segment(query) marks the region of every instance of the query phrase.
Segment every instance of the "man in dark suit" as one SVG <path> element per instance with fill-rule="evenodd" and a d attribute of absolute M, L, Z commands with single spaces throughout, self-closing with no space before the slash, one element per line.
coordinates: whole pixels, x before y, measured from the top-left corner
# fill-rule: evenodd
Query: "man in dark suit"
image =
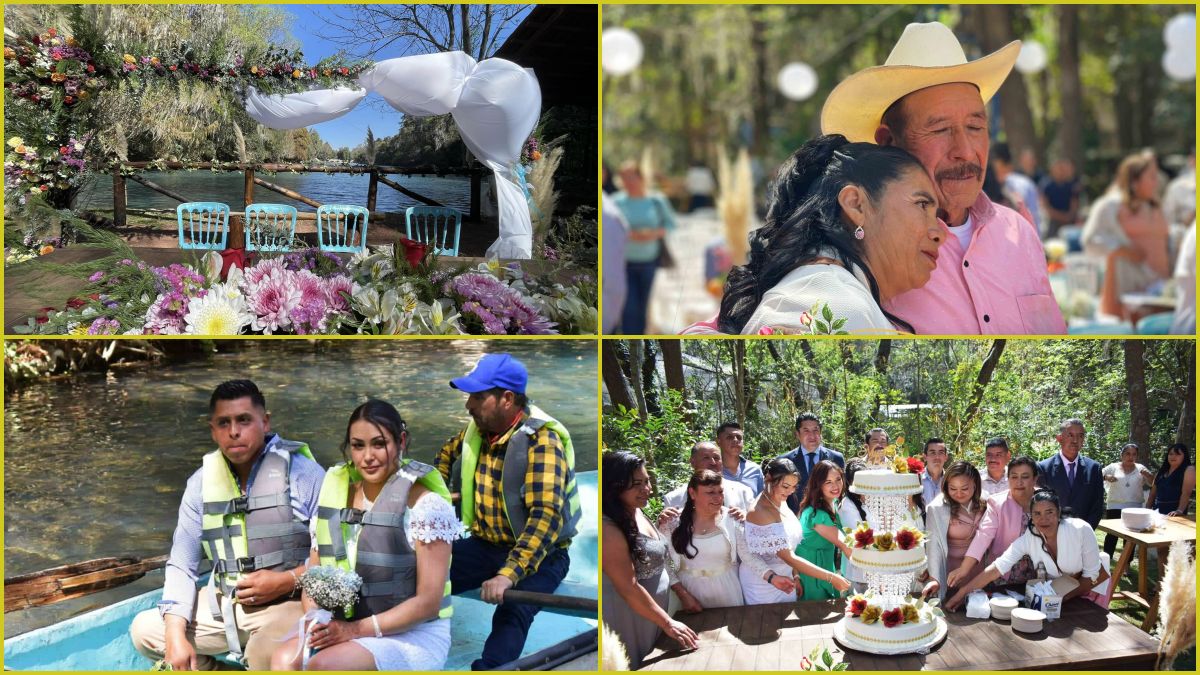
<path fill-rule="evenodd" d="M 1072 515 L 1085 520 L 1095 529 L 1104 514 L 1105 494 L 1101 465 L 1094 460 L 1081 454 L 1086 432 L 1082 420 L 1072 417 L 1062 422 L 1056 439 L 1060 446 L 1060 453 L 1038 463 L 1038 480 L 1040 486 L 1050 488 L 1058 492 L 1062 507 L 1071 507 Z"/>
<path fill-rule="evenodd" d="M 835 450 L 822 446 L 822 425 L 818 417 L 813 412 L 804 412 L 797 417 L 794 434 L 799 443 L 798 447 L 781 456 L 792 461 L 800 472 L 801 480 L 795 492 L 788 499 L 788 505 L 793 511 L 798 513 L 811 470 L 819 461 L 828 460 L 844 468 L 845 462 L 843 455 Z"/>

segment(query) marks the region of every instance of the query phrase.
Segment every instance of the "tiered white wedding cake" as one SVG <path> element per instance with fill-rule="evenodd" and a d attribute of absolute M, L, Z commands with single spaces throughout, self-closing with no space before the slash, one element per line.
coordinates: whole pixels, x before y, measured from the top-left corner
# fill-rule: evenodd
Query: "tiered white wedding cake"
<path fill-rule="evenodd" d="M 897 471 L 908 469 L 902 457 L 886 468 L 877 468 L 881 463 L 857 472 L 850 490 L 862 496 L 868 519 L 853 531 L 847 530 L 844 540 L 854 549 L 850 560 L 867 574 L 868 591 L 848 598 L 847 613 L 835 626 L 835 638 L 846 647 L 877 654 L 897 654 L 923 651 L 945 638 L 947 625 L 935 602 L 926 602 L 911 596 L 915 575 L 926 566 L 924 535 L 915 525 L 910 515 L 909 496 L 923 490 L 917 474 Z"/>

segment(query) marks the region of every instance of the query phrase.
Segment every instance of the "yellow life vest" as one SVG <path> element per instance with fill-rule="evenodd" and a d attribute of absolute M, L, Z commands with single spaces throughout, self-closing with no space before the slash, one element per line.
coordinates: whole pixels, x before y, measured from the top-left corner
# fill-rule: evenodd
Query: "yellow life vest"
<path fill-rule="evenodd" d="M 528 465 L 528 450 L 538 431 L 545 426 L 559 437 L 568 466 L 567 489 L 563 528 L 559 534 L 559 542 L 574 537 L 582 514 L 574 470 L 574 454 L 570 434 L 563 425 L 536 406 L 529 405 L 529 415 L 511 435 L 506 447 L 502 475 L 503 505 L 507 522 L 515 538 L 519 538 L 525 527 L 528 517 L 524 499 L 525 478 Z M 469 528 L 476 518 L 475 501 L 475 483 L 479 458 L 485 442 L 473 419 L 468 425 L 462 441 L 462 452 L 460 460 L 461 500 L 461 518 Z"/>
<path fill-rule="evenodd" d="M 402 521 L 413 484 L 420 484 L 450 502 L 450 494 L 440 474 L 431 466 L 412 460 L 402 460 L 399 470 L 388 479 L 369 512 L 346 507 L 351 483 L 361 480 L 361 476 L 351 464 L 341 463 L 326 472 L 319 496 L 316 529 L 318 552 L 321 564 L 357 572 L 363 579 L 358 601 L 346 616 L 368 616 L 386 611 L 416 594 L 416 553 L 408 544 Z M 451 603 L 451 584 L 447 575 L 438 618 L 450 618 L 453 614 Z M 351 536 L 351 525 L 362 525 L 356 540 Z"/>
<path fill-rule="evenodd" d="M 266 448 L 248 493 L 243 495 L 238 481 L 219 449 L 204 455 L 201 472 L 202 520 L 201 545 L 204 555 L 214 562 L 207 591 L 210 610 L 214 618 L 223 622 L 231 656 L 240 661 L 243 657 L 232 604 L 237 583 L 241 576 L 257 570 L 286 570 L 294 568 L 308 560 L 311 543 L 306 522 L 297 518 L 291 509 L 290 464 L 296 452 L 312 460 L 311 452 L 306 444 L 277 439 Z M 224 597 L 219 600 L 216 593 L 218 587 Z"/>

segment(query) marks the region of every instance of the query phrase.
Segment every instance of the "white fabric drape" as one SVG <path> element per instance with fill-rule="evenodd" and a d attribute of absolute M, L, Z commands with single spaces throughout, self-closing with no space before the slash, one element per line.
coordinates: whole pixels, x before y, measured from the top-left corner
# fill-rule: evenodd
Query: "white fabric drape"
<path fill-rule="evenodd" d="M 265 96 L 251 90 L 246 109 L 257 122 L 272 128 L 293 129 L 335 119 L 352 109 L 369 92 L 377 93 L 401 113 L 419 116 L 452 113 L 466 147 L 495 174 L 499 217 L 499 238 L 486 250 L 489 256 L 524 259 L 532 258 L 532 227 L 528 204 L 512 166 L 520 157 L 522 146 L 536 124 L 541 108 L 540 88 L 533 72 L 507 60 L 493 58 L 479 62 L 461 51 L 394 58 L 380 62 L 359 77 L 360 90 L 314 90 L 297 94 Z"/>
<path fill-rule="evenodd" d="M 348 113 L 365 98 L 367 91 L 363 89 L 338 88 L 329 90 L 315 90 L 282 96 L 278 95 L 272 96 L 262 94 L 253 89 L 249 90 L 246 101 L 246 109 L 250 116 L 264 126 L 275 129 L 297 129 L 332 120 Z"/>

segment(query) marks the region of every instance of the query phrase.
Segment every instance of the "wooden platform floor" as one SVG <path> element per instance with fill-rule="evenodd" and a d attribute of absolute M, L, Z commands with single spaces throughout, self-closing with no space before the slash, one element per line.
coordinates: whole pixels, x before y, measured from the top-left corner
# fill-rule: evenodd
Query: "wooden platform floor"
<path fill-rule="evenodd" d="M 702 644 L 696 651 L 682 652 L 674 641 L 662 636 L 643 662 L 643 670 L 684 671 L 715 671 L 796 670 L 801 659 L 818 646 L 828 647 L 837 662 L 847 661 L 851 670 L 1148 670 L 1154 667 L 1157 641 L 1128 622 L 1088 601 L 1079 599 L 1067 604 L 1062 618 L 1045 624 L 1043 631 L 1034 635 L 1014 632 L 1007 621 L 968 619 L 963 612 L 947 614 L 948 638 L 924 655 L 879 656 L 841 647 L 833 638 L 833 626 L 843 615 L 845 600 L 710 609 L 694 615 L 679 613 L 676 618 L 695 629 Z"/>

